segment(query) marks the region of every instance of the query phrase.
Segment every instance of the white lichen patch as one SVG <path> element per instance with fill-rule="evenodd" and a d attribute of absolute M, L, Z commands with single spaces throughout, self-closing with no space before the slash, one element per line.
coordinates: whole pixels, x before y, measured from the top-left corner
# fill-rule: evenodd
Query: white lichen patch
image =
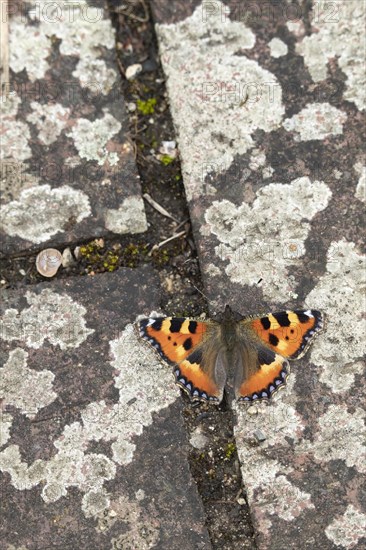
<path fill-rule="evenodd" d="M 327 462 L 333 460 L 343 460 L 348 467 L 355 467 L 360 473 L 366 473 L 366 463 L 365 459 L 366 453 L 366 429 L 365 424 L 366 412 L 360 408 L 356 408 L 354 413 L 348 412 L 346 403 L 343 405 L 330 405 L 326 413 L 320 416 L 318 423 L 318 430 L 315 435 L 313 442 L 304 440 L 299 447 L 299 450 L 313 453 L 314 457 L 321 462 Z"/>
<path fill-rule="evenodd" d="M 111 50 L 115 47 L 115 36 L 111 21 L 105 14 L 102 8 L 93 7 L 83 0 L 71 3 L 67 1 L 51 2 L 44 0 L 28 0 L 35 5 L 30 11 L 28 16 L 35 21 L 35 26 L 27 24 L 25 16 L 13 16 L 10 20 L 10 58 L 9 62 L 10 66 L 16 73 L 25 69 L 31 81 L 43 78 L 50 66 L 47 59 L 51 52 L 55 38 L 60 40 L 60 51 L 62 55 L 80 57 L 79 66 L 76 70 L 74 76 L 78 77 L 84 71 L 81 81 L 85 87 L 97 87 L 99 92 L 105 94 L 116 79 L 116 72 L 112 69 L 107 69 L 104 62 L 97 58 L 102 56 L 104 48 Z"/>
<path fill-rule="evenodd" d="M 153 349 L 138 340 L 131 326 L 125 329 L 123 336 L 111 342 L 111 347 L 114 358 L 111 365 L 119 371 L 115 384 L 120 391 L 120 399 L 119 403 L 120 411 L 123 415 L 124 425 L 113 446 L 114 459 L 119 463 L 125 463 L 130 462 L 133 453 L 131 437 L 135 434 L 141 434 L 144 426 L 150 425 L 152 421 L 152 413 L 168 406 L 175 400 L 178 392 L 174 382 L 174 377 L 169 367 L 162 365 Z M 148 363 L 149 369 L 145 369 Z M 137 397 L 136 401 L 130 402 Z M 128 446 L 126 442 L 131 442 Z"/>
<path fill-rule="evenodd" d="M 103 165 L 108 160 L 111 153 L 108 150 L 108 142 L 120 131 L 122 127 L 121 123 L 108 112 L 104 110 L 104 117 L 93 121 L 83 118 L 79 118 L 73 128 L 67 135 L 72 138 L 81 158 L 97 161 L 99 165 Z"/>
<path fill-rule="evenodd" d="M 344 99 L 355 103 L 360 110 L 365 109 L 365 91 L 366 85 L 364 65 L 365 65 L 363 48 L 359 46 L 364 43 L 364 31 L 366 24 L 366 12 L 364 3 L 357 0 L 335 0 L 331 3 L 323 2 L 315 2 L 313 8 L 313 17 L 312 24 L 314 31 L 310 36 L 305 36 L 303 40 L 297 44 L 296 51 L 304 56 L 304 60 L 314 81 L 318 82 L 324 80 L 327 76 L 327 65 L 330 59 L 337 59 L 337 63 L 347 77 Z"/>
<path fill-rule="evenodd" d="M 364 374 L 366 371 L 366 366 L 364 361 L 357 361 L 344 364 L 340 367 L 335 366 L 333 359 L 328 364 L 323 366 L 323 370 L 319 378 L 320 381 L 330 387 L 334 393 L 344 393 L 352 388 L 355 382 L 355 376 Z M 321 347 L 323 342 L 318 342 L 317 346 Z"/>
<path fill-rule="evenodd" d="M 24 161 L 30 158 L 32 153 L 28 143 L 30 138 L 30 132 L 27 124 L 19 120 L 15 120 L 11 122 L 4 121 L 4 132 L 1 141 L 1 159 L 8 158 L 18 159 L 18 161 Z"/>
<path fill-rule="evenodd" d="M 111 507 L 113 513 L 112 520 L 108 521 L 107 529 L 109 528 L 117 521 L 122 521 L 127 529 L 116 537 L 111 539 L 111 550 L 116 550 L 120 549 L 129 550 L 135 549 L 144 550 L 148 550 L 153 548 L 158 544 L 160 531 L 159 526 L 159 522 L 156 518 L 156 514 L 151 512 L 151 507 L 148 514 L 136 497 L 136 500 L 129 499 L 124 495 L 117 500 L 112 502 Z"/>
<path fill-rule="evenodd" d="M 277 461 L 268 457 L 264 449 L 268 448 L 267 439 L 259 448 L 255 445 L 246 444 L 240 437 L 246 431 L 246 441 L 253 440 L 253 435 L 241 425 L 236 433 L 239 457 L 242 467 L 243 480 L 246 488 L 250 507 L 260 507 L 261 512 L 259 520 L 260 530 L 267 531 L 271 524 L 271 517 L 275 515 L 287 521 L 293 520 L 309 508 L 314 508 L 310 495 L 302 491 L 287 479 L 286 475 L 294 469 L 289 466 L 283 466 Z M 267 435 L 271 445 L 277 437 L 276 445 L 278 448 L 278 434 L 272 433 L 269 425 L 266 421 L 265 429 L 263 425 L 259 428 Z M 284 437 L 291 430 L 285 429 L 286 434 L 280 431 L 281 441 L 286 445 Z"/>
<path fill-rule="evenodd" d="M 114 29 L 110 20 L 102 8 L 91 6 L 84 0 L 78 0 L 78 2 L 71 2 L 64 0 L 52 3 L 47 0 L 29 0 L 29 3 L 36 4 L 29 14 L 31 19 L 39 23 L 37 28 L 40 36 L 49 38 L 50 42 L 54 36 L 61 40 L 60 51 L 62 55 L 73 55 L 82 58 L 86 55 L 97 57 L 102 55 L 102 48 L 113 49 L 115 45 Z"/>
<path fill-rule="evenodd" d="M 262 502 L 260 509 L 270 517 L 275 515 L 287 521 L 293 520 L 306 510 L 316 508 L 311 501 L 311 495 L 303 491 L 288 481 L 285 476 L 279 475 L 272 483 L 262 487 L 260 498 Z"/>
<path fill-rule="evenodd" d="M 44 242 L 63 230 L 64 226 L 72 216 L 78 223 L 91 214 L 89 199 L 83 192 L 72 188 L 66 185 L 55 189 L 54 190 L 47 184 L 22 190 L 18 200 L 10 202 L 2 207 L 0 225 L 1 229 L 10 236 L 16 236 L 36 244 Z"/>
<path fill-rule="evenodd" d="M 13 416 L 7 413 L 2 412 L 0 415 L 0 447 L 2 447 L 10 438 L 10 431 L 12 427 L 13 420 Z"/>
<path fill-rule="evenodd" d="M 70 449 L 66 452 L 61 450 L 49 460 L 37 460 L 29 466 L 22 459 L 18 445 L 10 445 L 0 455 L 0 470 L 10 473 L 12 485 L 19 490 L 29 489 L 36 486 L 41 482 L 45 482 L 42 492 L 42 498 L 47 503 L 54 502 L 67 495 L 67 489 L 72 486 L 77 487 L 86 494 L 93 491 L 100 494 L 104 482 L 115 478 L 116 466 L 106 455 L 91 453 L 87 454 L 78 448 Z"/>
<path fill-rule="evenodd" d="M 147 224 L 143 201 L 140 196 L 133 196 L 131 197 L 127 197 L 117 209 L 107 209 L 104 215 L 106 228 L 111 231 L 118 234 L 133 233 L 131 234 L 143 232 L 147 230 Z"/>
<path fill-rule="evenodd" d="M 9 29 L 9 66 L 16 73 L 26 69 L 29 80 L 33 82 L 44 77 L 49 68 L 49 64 L 47 58 L 51 52 L 51 37 L 54 33 L 53 31 L 49 37 L 36 26 L 25 25 L 24 20 L 22 16 L 15 16 L 10 18 Z"/>
<path fill-rule="evenodd" d="M 329 525 L 325 528 L 325 533 L 328 538 L 335 546 L 349 549 L 358 548 L 358 541 L 365 536 L 366 526 L 366 515 L 358 510 L 351 504 L 349 504 L 345 512 L 342 516 L 337 518 Z"/>
<path fill-rule="evenodd" d="M 149 550 L 157 546 L 160 538 L 160 531 L 159 524 L 156 520 L 155 525 L 152 518 L 147 522 L 147 521 L 138 522 L 134 527 L 134 528 L 111 539 L 111 550 L 117 550 L 122 548 L 128 550 L 132 550 L 136 548 L 140 550 Z"/>
<path fill-rule="evenodd" d="M 75 422 L 65 427 L 61 436 L 53 442 L 58 452 L 48 460 L 37 460 L 29 466 L 22 459 L 19 447 L 15 445 L 8 446 L 0 455 L 0 468 L 11 475 L 11 482 L 15 488 L 22 490 L 44 483 L 41 495 L 46 503 L 54 502 L 66 495 L 69 487 L 76 487 L 84 494 L 82 509 L 87 517 L 101 512 L 104 507 L 109 507 L 109 497 L 104 488 L 104 482 L 115 478 L 116 472 L 116 464 L 127 464 L 132 461 L 135 445 L 132 440 L 142 433 L 144 427 L 153 424 L 153 413 L 169 406 L 178 397 L 178 392 L 171 369 L 162 366 L 154 351 L 139 341 L 133 327 L 129 324 L 118 339 L 111 341 L 112 360 L 111 365 L 118 373 L 115 379 L 115 385 L 120 390 L 119 403 L 109 406 L 103 401 L 91 403 L 81 412 L 81 422 Z M 112 442 L 113 461 L 103 454 L 87 452 L 90 442 L 100 440 Z M 49 398 L 50 389 L 42 387 L 45 394 L 41 401 Z M 55 312 L 60 307 L 56 303 Z"/>
<path fill-rule="evenodd" d="M 27 121 L 33 123 L 38 130 L 38 137 L 40 141 L 46 145 L 49 145 L 55 141 L 67 125 L 70 112 L 70 109 L 64 107 L 58 103 L 45 105 L 37 102 L 31 102 L 30 105 L 33 111 L 27 117 Z"/>
<path fill-rule="evenodd" d="M 275 170 L 270 166 L 267 166 L 263 169 L 262 174 L 263 178 L 266 179 L 271 178 Z"/>
<path fill-rule="evenodd" d="M 12 120 L 17 115 L 19 107 L 21 104 L 21 99 L 15 90 L 1 96 L 0 109 L 2 120 Z"/>
<path fill-rule="evenodd" d="M 355 194 L 356 198 L 364 202 L 366 202 L 366 166 L 359 162 L 355 164 L 354 168 L 355 170 L 359 175 L 360 176 L 357 185 Z"/>
<path fill-rule="evenodd" d="M 204 184 L 206 175 L 212 172 L 219 173 L 229 168 L 235 156 L 244 153 L 253 146 L 252 132 L 259 129 L 269 132 L 280 126 L 284 112 L 281 87 L 274 74 L 262 68 L 257 62 L 238 53 L 254 47 L 255 35 L 244 23 L 232 21 L 227 17 L 223 23 L 221 16 L 204 18 L 203 3 L 186 19 L 175 24 L 156 24 L 163 66 L 166 74 L 171 108 L 178 131 L 184 181 L 188 198 L 204 193 L 211 193 L 210 188 Z M 215 6 L 219 12 L 224 9 L 228 12 L 229 8 L 217 0 Z"/>
<path fill-rule="evenodd" d="M 48 35 L 52 29 L 52 34 L 61 40 L 60 51 L 61 55 L 73 55 L 82 58 L 87 55 L 97 57 L 102 56 L 103 48 L 112 49 L 115 47 L 115 36 L 113 27 L 110 18 L 104 16 L 103 9 L 91 6 L 85 0 L 81 0 L 76 3 L 65 2 L 63 10 L 63 19 L 60 23 L 56 25 L 51 21 L 41 20 L 40 29 Z M 54 10 L 58 10 L 57 3 Z"/>
<path fill-rule="evenodd" d="M 1 171 L 0 182 L 1 194 L 2 202 L 5 203 L 18 199 L 22 190 L 38 185 L 39 181 L 38 175 L 29 171 L 29 167 L 26 161 L 22 162 L 18 161 L 14 158 L 9 158 L 7 159 L 0 160 L 0 173 Z"/>
<path fill-rule="evenodd" d="M 52 372 L 46 370 L 40 371 L 36 371 L 27 367 L 27 363 L 28 353 L 21 348 L 17 348 L 10 352 L 8 359 L 1 371 L 0 388 L 0 396 L 4 401 L 4 405 L 11 405 L 20 409 L 22 413 L 31 418 L 35 416 L 40 409 L 50 404 L 57 398 L 57 394 L 52 389 L 55 376 Z"/>
<path fill-rule="evenodd" d="M 326 272 L 320 279 L 316 286 L 307 297 L 307 303 L 314 305 L 325 312 L 327 316 L 327 330 L 324 337 L 317 339 L 311 351 L 311 361 L 324 368 L 319 380 L 331 388 L 335 392 L 343 392 L 348 390 L 354 382 L 354 375 L 359 371 L 360 367 L 353 368 L 351 364 L 363 357 L 364 351 L 364 334 L 365 326 L 363 306 L 366 281 L 366 258 L 358 252 L 354 244 L 343 240 L 332 243 L 327 254 Z"/>
<path fill-rule="evenodd" d="M 108 508 L 110 504 L 110 500 L 106 491 L 103 487 L 96 490 L 92 489 L 83 496 L 82 503 L 82 509 L 86 517 L 93 517 L 102 512 Z"/>
<path fill-rule="evenodd" d="M 267 44 L 270 48 L 271 57 L 278 58 L 287 54 L 288 52 L 288 46 L 280 39 L 276 37 L 275 37 Z"/>
<path fill-rule="evenodd" d="M 214 264 L 204 264 L 203 266 L 203 270 L 204 268 L 206 274 L 210 277 L 216 277 L 214 276 L 220 277 L 222 274 L 220 268 L 218 267 Z"/>
<path fill-rule="evenodd" d="M 294 20 L 288 21 L 287 20 L 286 25 L 289 31 L 292 33 L 297 37 L 301 37 L 305 36 L 306 32 L 306 29 L 302 20 L 301 19 L 299 20 Z"/>
<path fill-rule="evenodd" d="M 24 309 L 20 312 L 16 309 L 7 309 L 0 321 L 0 336 L 6 341 L 22 341 L 29 347 L 36 349 L 40 348 L 47 339 L 54 346 L 58 345 L 63 350 L 70 348 L 75 348 L 85 341 L 94 330 L 87 327 L 85 319 L 86 309 L 71 298 L 66 294 L 59 294 L 49 289 L 45 289 L 38 295 L 29 291 L 25 295 L 30 307 Z"/>
<path fill-rule="evenodd" d="M 31 157 L 31 150 L 28 143 L 30 136 L 29 128 L 27 124 L 19 120 L 15 120 L 21 100 L 16 92 L 12 92 L 1 97 L 0 103 L 1 123 L 2 123 L 1 138 L 0 159 L 14 159 L 14 163 L 19 163 Z"/>
<path fill-rule="evenodd" d="M 259 149 L 254 149 L 251 153 L 249 164 L 249 166 L 250 170 L 255 171 L 256 171 L 262 167 L 264 167 L 266 163 L 266 157 L 265 152 Z"/>
<path fill-rule="evenodd" d="M 347 118 L 347 114 L 327 103 L 314 103 L 308 105 L 297 114 L 290 118 L 283 121 L 283 126 L 286 130 L 295 132 L 295 141 L 321 140 L 327 137 L 343 133 L 343 125 Z"/>
<path fill-rule="evenodd" d="M 215 248 L 216 255 L 225 264 L 225 271 L 232 282 L 253 286 L 259 279 L 263 279 L 261 287 L 266 298 L 285 302 L 290 296 L 295 297 L 296 280 L 289 276 L 288 266 L 300 264 L 305 253 L 304 242 L 308 235 L 312 218 L 326 207 L 331 196 L 331 191 L 325 183 L 318 181 L 312 181 L 306 177 L 301 177 L 288 184 L 272 183 L 260 189 L 252 205 L 244 203 L 239 207 L 227 200 L 214 201 L 204 214 L 207 225 L 202 230 L 216 235 L 221 244 Z M 268 213 L 263 218 L 263 212 Z"/>
<path fill-rule="evenodd" d="M 82 87 L 91 91 L 90 97 L 103 95 L 107 95 L 111 90 L 117 78 L 117 74 L 115 70 L 111 68 L 108 68 L 104 60 L 91 57 L 85 55 L 81 58 L 72 74 L 76 78 L 78 78 Z"/>
<path fill-rule="evenodd" d="M 258 403 L 248 408 L 236 403 L 234 404 L 237 420 L 234 430 L 243 479 L 247 492 L 249 503 L 253 510 L 259 510 L 257 515 L 258 529 L 263 533 L 269 533 L 272 525 L 272 516 L 277 516 L 287 521 L 292 521 L 308 509 L 314 508 L 310 495 L 297 487 L 287 477 L 294 469 L 291 464 L 282 464 L 272 456 L 271 449 L 276 448 L 282 454 L 296 446 L 302 439 L 305 423 L 294 407 L 296 398 L 293 389 L 296 380 L 295 371 L 288 379 L 287 386 L 273 397 L 270 403 Z M 255 434 L 260 431 L 265 439 L 258 444 Z"/>

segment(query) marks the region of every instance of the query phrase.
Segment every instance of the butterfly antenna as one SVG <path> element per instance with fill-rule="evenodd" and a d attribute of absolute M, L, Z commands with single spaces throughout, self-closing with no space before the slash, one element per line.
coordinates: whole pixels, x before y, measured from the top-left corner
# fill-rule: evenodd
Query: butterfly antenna
<path fill-rule="evenodd" d="M 205 298 L 207 302 L 209 301 L 206 295 L 197 287 L 193 284 L 192 286 Z"/>

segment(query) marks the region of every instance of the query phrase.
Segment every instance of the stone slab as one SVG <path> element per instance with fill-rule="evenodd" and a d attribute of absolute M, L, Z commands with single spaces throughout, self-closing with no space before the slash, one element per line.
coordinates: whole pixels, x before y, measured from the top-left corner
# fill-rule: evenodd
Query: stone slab
<path fill-rule="evenodd" d="M 2 124 L 1 153 L 1 252 L 8 254 L 84 240 L 113 233 L 118 234 L 144 232 L 147 227 L 139 179 L 134 158 L 133 145 L 128 136 L 128 123 L 115 53 L 115 36 L 109 13 L 104 9 L 104 2 L 62 2 L 11 2 L 6 12 L 6 3 L 2 2 L 2 17 L 9 18 L 9 38 L 10 82 L 5 85 L 1 99 Z"/>
<path fill-rule="evenodd" d="M 365 4 L 356 0 L 306 3 L 281 1 L 273 3 L 251 1 L 174 2 L 152 1 L 161 56 L 178 142 L 184 180 L 206 292 L 213 311 L 221 310 L 226 303 L 242 313 L 260 313 L 299 307 L 323 309 L 329 318 L 327 328 L 304 358 L 294 366 L 290 384 L 269 406 L 260 405 L 253 410 L 237 409 L 236 435 L 239 455 L 260 549 L 307 548 L 352 548 L 364 546 L 366 511 L 363 496 L 365 465 L 365 393 L 361 378 L 364 368 L 363 358 L 365 259 L 361 252 L 365 234 L 363 219 L 365 192 L 364 145 L 365 141 L 364 46 Z M 260 444 L 255 436 L 259 429 L 266 436 Z"/>
<path fill-rule="evenodd" d="M 52 548 L 74 549 L 139 548 L 210 549 L 202 505 L 190 473 L 187 458 L 189 447 L 181 417 L 181 402 L 171 370 L 161 365 L 153 351 L 141 345 L 131 325 L 138 313 L 148 315 L 157 305 L 159 293 L 158 280 L 151 267 L 122 269 L 114 273 L 43 283 L 23 290 L 3 292 L 1 306 L 2 377 L 0 394 L 3 400 L 0 459 L 2 507 L 0 536 L 4 547 L 37 550 Z"/>

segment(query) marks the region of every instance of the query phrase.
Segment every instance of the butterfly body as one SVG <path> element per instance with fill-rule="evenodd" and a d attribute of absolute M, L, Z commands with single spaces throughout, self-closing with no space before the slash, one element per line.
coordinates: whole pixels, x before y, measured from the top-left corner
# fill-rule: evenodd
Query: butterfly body
<path fill-rule="evenodd" d="M 323 316 L 318 310 L 301 310 L 280 312 L 255 317 L 243 316 L 227 306 L 224 311 L 209 321 L 203 321 L 185 318 L 160 317 L 140 320 L 138 324 L 139 335 L 151 344 L 164 361 L 174 366 L 176 381 L 189 395 L 191 399 L 218 403 L 222 400 L 225 386 L 231 389 L 238 401 L 250 402 L 269 398 L 279 389 L 285 385 L 290 369 L 287 359 L 297 359 L 305 352 L 311 340 L 323 327 Z"/>

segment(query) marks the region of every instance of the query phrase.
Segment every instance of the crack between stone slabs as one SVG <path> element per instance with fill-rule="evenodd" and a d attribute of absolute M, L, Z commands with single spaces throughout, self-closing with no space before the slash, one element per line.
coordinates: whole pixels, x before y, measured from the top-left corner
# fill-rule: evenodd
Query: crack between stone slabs
<path fill-rule="evenodd" d="M 199 403 L 192 404 L 186 396 L 181 394 L 187 400 L 183 415 L 191 447 L 189 462 L 192 476 L 196 482 L 206 514 L 206 527 L 209 533 L 213 548 L 219 550 L 231 550 L 236 548 L 253 550 L 257 548 L 250 510 L 243 482 L 233 429 L 235 420 L 233 412 L 225 400 L 217 407 L 209 404 Z"/>
<path fill-rule="evenodd" d="M 233 432 L 234 419 L 232 410 L 224 405 L 218 408 L 201 404 L 194 406 L 189 401 L 183 414 L 186 429 L 191 436 L 198 429 L 207 430 L 207 448 L 199 450 L 192 445 L 189 460 L 192 476 L 196 481 L 206 514 L 206 524 L 214 549 L 236 548 L 239 543 L 241 549 L 255 550 L 254 532 L 244 488 Z M 116 15 L 113 1 L 108 2 L 116 32 L 117 54 L 119 58 L 118 65 L 124 78 L 128 66 L 139 63 L 144 67 L 145 63 L 156 64 L 153 80 L 158 76 L 159 83 L 148 86 L 149 90 L 143 89 L 144 83 L 149 82 L 143 69 L 133 81 L 122 80 L 123 94 L 127 101 L 138 103 L 140 92 L 142 96 L 141 101 L 150 101 L 152 92 L 158 92 L 159 100 L 167 97 L 164 82 L 164 77 L 158 56 L 158 47 L 149 5 L 149 21 L 142 23 L 135 19 Z M 161 183 L 167 170 L 176 166 L 177 172 L 171 171 L 166 180 L 166 184 L 159 188 L 156 181 L 152 183 L 151 166 L 155 169 L 154 157 L 156 146 L 154 142 L 150 143 L 151 148 L 147 160 L 144 156 L 144 149 L 151 139 L 151 128 L 159 125 L 163 126 L 159 137 L 168 140 L 174 139 L 174 130 L 168 106 L 153 112 L 155 124 L 144 125 L 144 117 L 139 116 L 136 109 L 130 111 L 130 128 L 135 131 L 131 138 L 135 140 L 137 154 L 136 162 L 141 180 L 143 192 L 152 195 L 163 207 L 176 216 L 175 211 L 171 212 L 175 191 L 172 187 L 172 181 L 180 182 L 179 203 L 184 203 L 184 218 L 190 218 L 181 177 L 180 162 L 176 161 L 162 170 L 156 179 Z M 207 312 L 207 305 L 200 294 L 193 312 L 184 312 L 185 305 L 172 301 L 167 296 L 162 297 L 162 308 L 169 315 L 183 315 L 198 316 L 203 310 Z M 144 205 L 148 219 L 153 225 L 157 215 L 149 205 Z M 129 55 L 124 52 L 123 43 L 128 43 L 133 51 Z M 196 285 L 201 287 L 200 273 L 198 271 Z"/>

